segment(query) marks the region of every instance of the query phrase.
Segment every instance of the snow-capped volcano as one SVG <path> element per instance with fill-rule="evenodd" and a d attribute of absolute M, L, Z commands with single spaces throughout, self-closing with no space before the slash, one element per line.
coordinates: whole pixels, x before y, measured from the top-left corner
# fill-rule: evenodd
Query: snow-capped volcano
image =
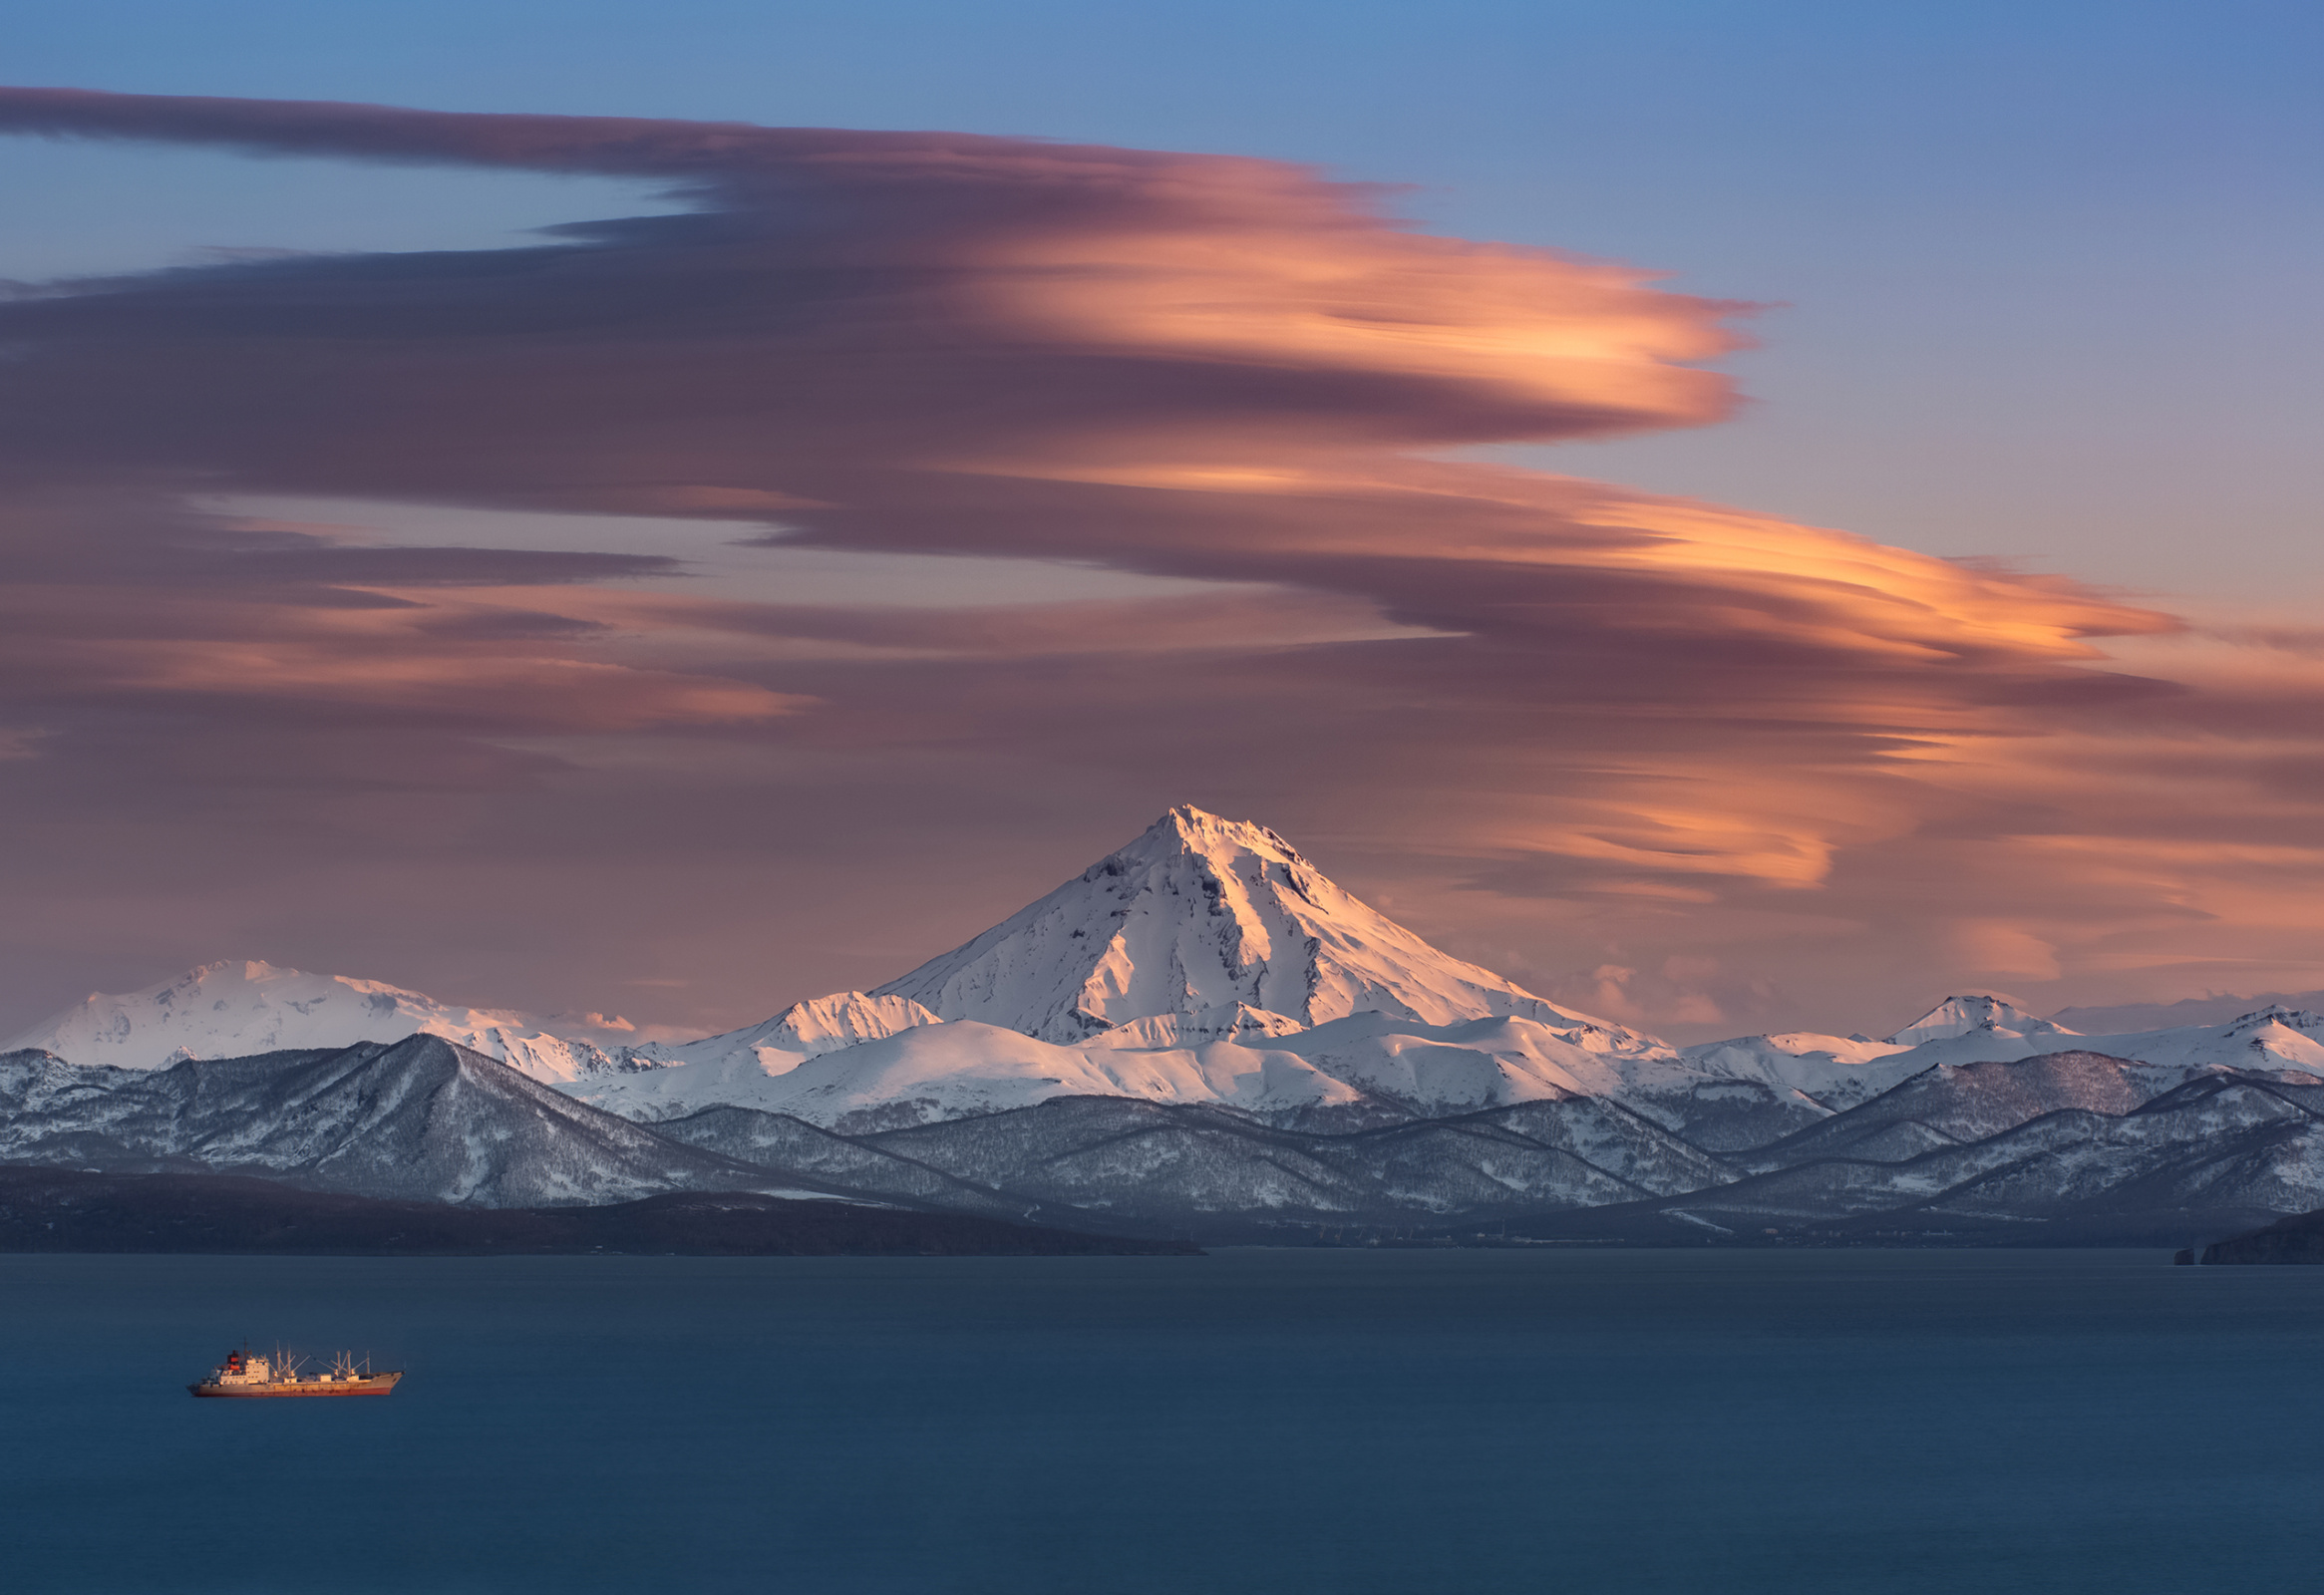
<path fill-rule="evenodd" d="M 0 1053 L 24 1049 L 44 1051 L 81 1064 L 154 1071 L 187 1058 L 239 1057 L 293 1049 L 340 1049 L 362 1042 L 395 1042 L 420 1033 L 435 1035 L 511 1066 L 543 1083 L 563 1083 L 616 1066 L 613 1057 L 591 1043 L 552 1036 L 520 1013 L 451 1007 L 423 995 L 382 983 L 277 967 L 262 961 L 224 961 L 200 966 L 175 979 L 125 995 L 92 994 L 84 1002 L 0 1046 Z"/>
<path fill-rule="evenodd" d="M 1491 972 L 1443 953 L 1338 887 L 1274 831 L 1183 805 L 1172 808 L 1136 840 L 970 942 L 877 989 L 873 995 L 906 997 L 945 1021 L 974 1020 L 1064 1046 L 1137 1021 L 1168 1017 L 1186 1035 L 1300 1030 L 1369 1010 L 1431 1026 L 1514 1015 L 1557 1027 L 1617 1028 L 1565 1011 Z"/>
<path fill-rule="evenodd" d="M 656 1122 L 719 1103 L 789 1114 L 826 1125 L 903 1124 L 990 1114 L 1065 1096 L 1119 1096 L 1312 1122 L 1339 1114 L 1349 1122 L 1609 1093 L 1685 1071 L 1673 1050 L 1652 1038 L 1563 1010 L 1494 974 L 1445 954 L 1336 886 L 1275 832 L 1182 805 L 1077 878 L 967 944 L 870 994 L 842 993 L 802 1005 L 763 1025 L 682 1046 L 638 1048 L 637 1061 L 663 1066 L 590 1078 L 569 1088 L 597 1106 Z"/>
<path fill-rule="evenodd" d="M 213 964 L 128 997 L 95 997 L 18 1039 L 0 1060 L 0 1149 L 13 1161 L 260 1170 L 326 1187 L 482 1201 L 588 1201 L 661 1188 L 830 1189 L 1017 1214 L 1043 1203 L 1167 1225 L 1494 1215 L 1679 1196 L 1697 1208 L 1786 1222 L 1878 1212 L 1909 1226 L 1984 1214 L 2009 1224 L 2203 1212 L 2238 1223 L 2324 1204 L 2324 1015 L 2264 1006 L 2224 1024 L 2086 1038 L 1994 994 L 1956 994 L 1885 1042 L 1803 1033 L 1738 1038 L 1680 1052 L 1649 1037 L 1569 1012 L 1425 942 L 1335 886 L 1274 831 L 1178 807 L 1129 845 L 970 943 L 881 988 L 799 1002 L 761 1024 L 694 1042 L 602 1050 L 506 1012 L 455 1008 L 392 986 L 248 963 Z"/>

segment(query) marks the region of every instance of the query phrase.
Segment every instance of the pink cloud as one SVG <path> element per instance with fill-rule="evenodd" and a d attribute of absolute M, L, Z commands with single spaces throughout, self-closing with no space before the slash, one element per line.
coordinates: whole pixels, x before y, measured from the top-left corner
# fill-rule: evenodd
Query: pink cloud
<path fill-rule="evenodd" d="M 754 1018 L 779 999 L 882 977 L 1014 906 L 1169 801 L 1187 798 L 1268 820 L 1465 952 L 1525 978 L 1637 969 L 1609 988 L 1645 1022 L 1782 1014 L 1782 991 L 1902 1006 L 1958 973 L 2069 980 L 2212 957 L 2255 969 L 2324 961 L 2298 905 L 2311 900 L 2324 687 L 2300 638 L 2224 638 L 2074 582 L 1941 559 L 1745 511 L 1444 458 L 1456 447 L 1715 423 L 1734 398 L 1699 362 L 1735 346 L 1735 306 L 1665 291 L 1631 267 L 1421 234 L 1382 212 L 1383 193 L 1273 162 L 993 139 L 0 90 L 0 128 L 52 136 L 175 140 L 267 153 L 660 176 L 694 198 L 691 213 L 577 225 L 549 245 L 477 254 L 262 258 L 50 289 L 1 303 L 0 719 L 51 733 L 7 768 L 17 814 L 67 859 L 143 847 L 202 835 L 225 870 L 378 889 L 490 879 L 515 908 L 473 952 L 524 989 L 445 994 L 576 1011 L 632 976 L 641 937 L 716 973 L 685 976 L 706 1023 Z M 763 522 L 785 546 L 1069 561 L 1221 584 L 1196 597 L 996 607 L 754 603 L 676 582 L 666 557 L 367 547 L 196 515 L 175 498 L 233 490 Z M 582 958 L 561 928 L 613 892 L 632 933 Z M 252 832 L 129 795 L 231 792 Z M 428 971 L 380 964 L 408 904 L 338 961 L 425 987 Z M 394 773 L 350 753 L 350 731 L 398 739 Z M 76 889 L 41 866 L 11 888 L 38 897 Z"/>

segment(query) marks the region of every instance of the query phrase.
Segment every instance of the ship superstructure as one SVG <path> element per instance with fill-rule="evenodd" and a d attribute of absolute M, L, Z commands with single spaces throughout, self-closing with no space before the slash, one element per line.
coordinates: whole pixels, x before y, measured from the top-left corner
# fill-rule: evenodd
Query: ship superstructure
<path fill-rule="evenodd" d="M 366 1358 L 360 1365 L 351 1353 L 339 1353 L 328 1372 L 303 1376 L 298 1370 L 305 1359 L 277 1351 L 273 1358 L 252 1354 L 246 1348 L 229 1352 L 223 1362 L 206 1377 L 186 1388 L 196 1398 L 245 1398 L 383 1396 L 390 1394 L 403 1376 L 401 1370 L 373 1373 Z"/>

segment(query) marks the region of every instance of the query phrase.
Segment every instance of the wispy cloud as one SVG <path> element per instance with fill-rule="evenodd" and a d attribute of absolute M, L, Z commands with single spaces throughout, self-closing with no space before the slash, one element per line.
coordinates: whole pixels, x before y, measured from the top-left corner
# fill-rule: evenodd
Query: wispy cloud
<path fill-rule="evenodd" d="M 218 144 L 258 154 L 507 165 L 666 178 L 691 212 L 577 225 L 538 247 L 475 253 L 262 258 L 54 287 L 0 304 L 0 537 L 10 683 L 0 719 L 58 728 L 42 753 L 129 781 L 146 764 L 230 737 L 243 787 L 353 793 L 337 732 L 372 725 L 421 740 L 506 801 L 549 805 L 572 846 L 685 858 L 665 878 L 895 856 L 896 829 L 1030 859 L 1060 824 L 1098 840 L 1180 797 L 1251 812 L 1307 838 L 1463 951 L 1545 981 L 1579 971 L 1652 1021 L 1874 993 L 1895 1004 L 1951 978 L 2128 980 L 2177 959 L 2324 959 L 2314 932 L 2278 929 L 2265 957 L 2232 922 L 2288 925 L 2323 861 L 2291 832 L 2312 826 L 2324 687 L 2300 638 L 2220 637 L 2075 582 L 1937 558 L 1738 510 L 1446 458 L 1476 443 L 1586 438 L 1719 421 L 1735 396 L 1702 362 L 1735 346 L 1739 307 L 1666 291 L 1630 267 L 1421 234 L 1388 215 L 1389 194 L 1274 162 L 990 139 L 6 90 L 0 130 Z M 768 604 L 673 590 L 660 556 L 369 547 L 197 515 L 178 499 L 227 491 L 763 521 L 789 546 L 1079 561 L 1220 585 L 1208 596 L 955 610 Z M 842 949 L 802 908 L 755 909 L 763 994 L 725 987 L 723 1018 L 825 985 L 874 979 L 1046 881 L 977 878 Z M 638 839 L 641 762 L 687 790 L 685 834 Z M 2265 886 L 2235 851 L 2255 831 L 2286 830 Z M 684 886 L 625 883 L 659 924 Z M 861 892 L 931 889 L 900 863 Z M 392 854 L 393 804 L 373 804 L 366 833 Z M 2138 670 L 2108 662 L 2105 639 L 2139 639 Z M 17 800 L 60 801 L 53 771 Z M 581 988 L 521 1000 L 576 1007 Z"/>

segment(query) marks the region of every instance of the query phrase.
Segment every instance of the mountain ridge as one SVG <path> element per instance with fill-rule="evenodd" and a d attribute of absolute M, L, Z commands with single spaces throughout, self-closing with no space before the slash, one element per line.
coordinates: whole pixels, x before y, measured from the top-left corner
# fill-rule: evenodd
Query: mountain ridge
<path fill-rule="evenodd" d="M 0 1156 L 120 1169 L 234 1169 L 362 1194 L 497 1205 L 599 1203 L 715 1186 L 1060 1221 L 1278 1235 L 1287 1227 L 1494 1221 L 1590 1205 L 1731 1233 L 1714 1212 L 1835 1223 L 1942 1212 L 1997 1223 L 2103 1220 L 2106 1201 L 2206 1201 L 2243 1215 L 2324 1199 L 2324 1015 L 2264 1005 L 2219 1024 L 2087 1037 L 1993 992 L 1956 992 L 1884 1041 L 1793 1031 L 1682 1048 L 1557 1005 L 1438 950 L 1341 889 L 1274 831 L 1181 806 L 1081 874 L 967 942 L 886 985 L 796 1002 L 762 1023 L 688 1043 L 611 1047 L 559 1038 L 513 1012 L 453 1008 L 396 987 L 251 963 L 206 965 L 142 993 L 91 1000 L 27 1034 L 57 1048 L 0 1055 Z"/>
<path fill-rule="evenodd" d="M 138 992 L 116 995 L 97 993 L 0 1045 L 0 1053 L 37 1049 L 81 1062 L 137 1069 L 160 1069 L 187 1058 L 223 1058 L 302 1048 L 334 1049 L 369 1041 L 394 1043 L 414 1034 L 434 1034 L 545 1081 L 570 1080 L 618 1067 L 619 1055 L 591 1042 L 550 1035 L 537 1020 L 512 1011 L 460 1008 L 384 982 L 306 972 L 257 960 L 224 960 L 202 965 Z"/>

